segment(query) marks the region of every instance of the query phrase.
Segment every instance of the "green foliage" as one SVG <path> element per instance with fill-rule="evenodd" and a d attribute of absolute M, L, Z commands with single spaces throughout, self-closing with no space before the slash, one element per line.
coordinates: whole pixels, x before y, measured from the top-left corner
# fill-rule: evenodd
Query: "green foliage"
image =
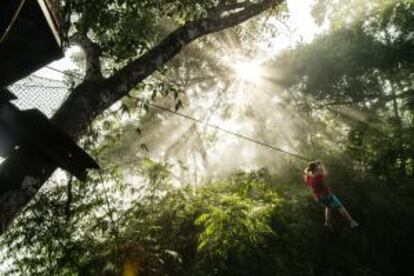
<path fill-rule="evenodd" d="M 118 63 L 122 63 L 143 53 L 151 47 L 170 30 L 171 32 L 171 26 L 177 26 L 182 24 L 187 21 L 192 20 L 204 15 L 208 9 L 214 6 L 217 2 L 212 0 L 206 1 L 189 0 L 183 1 L 172 0 L 154 1 L 120 0 L 108 0 L 102 1 L 78 0 L 70 2 L 71 8 L 71 12 L 75 15 L 74 30 L 85 33 L 89 32 L 93 35 L 93 39 L 101 46 L 105 56 Z"/>
<path fill-rule="evenodd" d="M 412 176 L 413 145 L 412 140 L 412 123 L 413 113 L 410 107 L 412 80 L 412 63 L 408 62 L 413 43 L 411 32 L 413 28 L 413 1 L 386 1 L 383 6 L 381 1 L 366 2 L 357 0 L 344 3 L 332 1 L 320 1 L 324 8 L 323 12 L 329 14 L 332 32 L 320 35 L 310 44 L 303 44 L 296 48 L 281 55 L 273 64 L 283 68 L 282 80 L 290 94 L 296 95 L 288 99 L 306 118 L 311 130 L 304 131 L 303 150 L 310 151 L 310 156 L 317 158 L 329 157 L 328 151 L 332 154 L 337 154 L 344 150 L 355 167 L 374 173 L 381 179 L 403 176 Z"/>
<path fill-rule="evenodd" d="M 214 201 L 216 201 L 214 206 L 209 205 L 209 209 L 198 217 L 195 222 L 196 225 L 202 226 L 203 230 L 199 237 L 198 251 L 205 255 L 220 267 L 223 267 L 228 258 L 238 258 L 240 262 L 247 261 L 243 255 L 247 251 L 254 249 L 263 245 L 266 241 L 266 236 L 274 234 L 273 230 L 269 226 L 269 218 L 276 207 L 276 202 L 260 202 L 263 200 L 253 200 L 232 194 L 234 195 L 222 195 Z M 269 198 L 273 196 L 268 194 Z"/>
<path fill-rule="evenodd" d="M 207 38 L 173 61 L 174 65 L 142 83 L 123 100 L 116 111 L 109 111 L 98 120 L 82 142 L 84 147 L 98 156 L 105 170 L 101 175 L 91 174 L 87 184 L 65 179 L 51 183 L 41 191 L 2 238 L 4 263 L 11 262 L 6 275 L 121 275 L 128 265 L 137 269 L 141 275 L 328 275 L 400 275 L 410 270 L 413 253 L 414 166 L 413 89 L 412 63 L 409 58 L 412 53 L 413 1 L 370 1 L 354 0 L 350 4 L 337 1 L 322 1 L 313 13 L 321 20 L 331 21 L 331 32 L 319 36 L 310 44 L 301 44 L 275 59 L 271 73 L 279 77 L 286 90 L 284 104 L 306 124 L 290 145 L 307 156 L 322 159 L 327 166 L 327 181 L 351 213 L 361 224 L 360 232 L 350 230 L 346 222 L 334 211 L 333 233 L 323 227 L 323 209 L 314 202 L 301 179 L 303 162 L 288 160 L 277 169 L 235 173 L 220 180 L 209 181 L 199 186 L 194 183 L 174 183 L 171 177 L 176 168 L 169 160 L 160 162 L 144 156 L 152 147 L 146 143 L 160 138 L 150 130 L 162 126 L 169 134 L 177 132 L 179 123 L 165 126 L 163 114 L 158 114 L 145 103 L 133 98 L 140 95 L 151 101 L 163 99 L 172 109 L 191 104 L 185 92 L 193 80 L 204 76 L 207 80 L 193 86 L 194 91 L 205 91 L 219 84 L 225 87 L 226 81 L 219 77 L 228 71 L 218 69 L 218 62 L 205 59 L 203 49 L 223 46 L 220 36 Z M 91 32 L 91 38 L 102 46 L 109 65 L 114 68 L 148 49 L 171 27 L 201 16 L 217 1 L 82 1 L 73 1 L 72 11 L 77 15 L 74 30 Z M 257 20 L 259 24 L 224 34 L 243 40 L 250 54 L 254 52 L 251 41 L 261 29 L 259 25 L 266 21 Z M 279 128 L 271 129 L 264 123 L 257 132 L 272 141 L 282 132 Z M 249 117 L 257 116 L 261 109 L 252 104 Z M 193 138 L 196 149 L 206 155 L 206 151 Z M 178 143 L 187 144 L 187 137 L 181 136 Z M 188 169 L 182 161 L 179 165 L 183 171 Z M 129 34 L 131 29 L 136 30 L 136 35 Z"/>
<path fill-rule="evenodd" d="M 101 178 L 92 178 L 88 185 L 74 182 L 73 196 L 70 217 L 65 211 L 64 186 L 57 185 L 42 193 L 4 238 L 9 256 L 13 256 L 14 268 L 9 275 L 119 275 L 127 263 L 135 264 L 143 275 L 373 275 L 377 273 L 389 273 L 398 265 L 400 272 L 405 269 L 411 241 L 412 203 L 413 188 L 401 182 L 401 190 L 393 190 L 385 186 L 379 187 L 376 179 L 364 174 L 354 178 L 349 172 L 340 169 L 340 160 L 330 160 L 327 171 L 337 171 L 327 179 L 342 200 L 363 226 L 363 233 L 352 232 L 340 216 L 334 212 L 335 234 L 323 228 L 323 209 L 314 204 L 309 192 L 298 176 L 295 183 L 283 181 L 284 175 L 272 175 L 265 169 L 248 173 L 236 173 L 227 179 L 200 187 L 195 191 L 189 187 L 175 188 L 169 185 L 168 168 L 147 158 L 141 169 L 146 172 L 147 185 L 156 184 L 153 190 L 140 190 L 127 207 L 120 203 L 117 195 L 123 190 L 112 173 Z M 399 252 L 392 257 L 386 255 L 388 251 L 395 251 L 397 247 Z M 377 226 L 386 220 L 390 226 Z M 100 188 L 104 179 L 108 189 Z M 384 242 L 383 236 L 395 237 Z M 388 208 L 388 200 L 393 202 L 393 208 Z"/>

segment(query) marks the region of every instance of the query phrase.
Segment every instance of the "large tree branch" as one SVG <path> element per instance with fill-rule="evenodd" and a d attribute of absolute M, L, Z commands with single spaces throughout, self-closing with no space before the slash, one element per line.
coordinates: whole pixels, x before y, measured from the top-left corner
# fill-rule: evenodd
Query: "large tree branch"
<path fill-rule="evenodd" d="M 84 133 L 93 119 L 125 95 L 143 80 L 179 53 L 182 48 L 198 38 L 236 25 L 282 2 L 282 0 L 264 0 L 258 3 L 236 11 L 232 11 L 219 17 L 201 19 L 187 23 L 173 32 L 148 52 L 126 66 L 107 79 L 89 78 L 76 87 L 68 98 L 55 114 L 51 121 L 77 141 Z M 56 168 L 53 164 L 48 163 L 39 157 L 24 152 L 20 152 L 9 157 L 0 167 L 0 178 L 1 184 L 4 188 L 0 190 L 0 217 L 3 227 L 0 231 L 3 232 L 17 214 L 33 197 Z M 88 55 L 88 50 L 85 50 L 90 59 L 92 67 L 100 69 L 97 55 Z M 89 49 L 88 40 L 79 40 L 79 43 Z"/>
<path fill-rule="evenodd" d="M 245 8 L 237 12 L 229 14 L 223 17 L 203 18 L 194 22 L 190 22 L 179 28 L 164 39 L 159 44 L 142 56 L 129 64 L 116 73 L 108 80 L 108 84 L 115 89 L 106 96 L 113 102 L 123 97 L 140 82 L 159 68 L 181 51 L 184 46 L 202 36 L 223 30 L 227 28 L 235 26 L 260 13 L 282 2 L 281 0 L 265 0 L 257 4 L 252 4 Z"/>
<path fill-rule="evenodd" d="M 94 79 L 97 80 L 102 79 L 101 64 L 100 60 L 101 54 L 101 49 L 99 45 L 91 41 L 87 34 L 78 32 L 69 38 L 70 43 L 80 46 L 83 50 L 85 54 L 86 60 L 85 64 L 86 66 L 86 70 L 85 79 L 88 80 Z"/>
<path fill-rule="evenodd" d="M 98 82 L 93 80 L 84 82 L 75 90 L 64 104 L 55 115 L 53 119 L 57 124 L 67 126 L 68 132 L 73 138 L 78 138 L 94 118 L 123 97 L 127 95 L 130 90 L 137 86 L 140 82 L 153 73 L 180 52 L 182 48 L 198 38 L 216 32 L 235 26 L 260 13 L 282 2 L 282 0 L 265 0 L 257 4 L 252 4 L 248 7 L 236 13 L 232 13 L 224 17 L 216 18 L 203 18 L 196 21 L 187 23 L 173 32 L 145 54 L 130 63 L 118 71 L 109 78 Z M 75 114 L 84 117 L 80 120 L 76 120 L 67 114 Z M 82 114 L 78 113 L 82 110 Z"/>

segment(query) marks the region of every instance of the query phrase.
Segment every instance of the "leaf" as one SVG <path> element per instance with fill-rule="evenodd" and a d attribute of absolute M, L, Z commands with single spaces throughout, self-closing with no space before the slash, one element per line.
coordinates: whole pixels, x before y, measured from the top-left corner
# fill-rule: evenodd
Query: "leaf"
<path fill-rule="evenodd" d="M 175 111 L 178 111 L 182 106 L 182 102 L 180 99 L 175 106 Z"/>
<path fill-rule="evenodd" d="M 106 130 L 112 129 L 111 128 L 113 124 L 113 123 L 108 120 L 105 120 L 103 123 L 103 128 Z"/>
<path fill-rule="evenodd" d="M 142 109 L 143 107 L 145 111 L 148 112 L 149 112 L 149 105 L 147 103 L 143 103 L 142 105 Z"/>
<path fill-rule="evenodd" d="M 168 255 L 172 256 L 172 257 L 180 263 L 181 263 L 182 259 L 183 258 L 181 258 L 179 253 L 175 251 L 166 249 L 164 252 Z"/>
<path fill-rule="evenodd" d="M 135 131 L 138 135 L 142 136 L 142 133 L 140 128 L 136 128 Z"/>
<path fill-rule="evenodd" d="M 209 214 L 207 213 L 205 213 L 201 215 L 195 220 L 195 224 L 197 225 L 200 225 L 204 223 L 209 218 Z"/>
<path fill-rule="evenodd" d="M 130 113 L 130 109 L 129 108 L 126 104 L 122 104 L 120 108 L 121 109 L 121 113 L 123 114 L 127 113 L 128 114 Z"/>
<path fill-rule="evenodd" d="M 204 241 L 201 241 L 197 248 L 198 251 L 202 251 L 203 249 L 207 247 L 208 243 L 208 241 L 206 240 L 202 240 Z"/>
<path fill-rule="evenodd" d="M 145 144 L 141 143 L 140 146 L 141 149 L 147 152 L 149 152 L 148 148 Z"/>

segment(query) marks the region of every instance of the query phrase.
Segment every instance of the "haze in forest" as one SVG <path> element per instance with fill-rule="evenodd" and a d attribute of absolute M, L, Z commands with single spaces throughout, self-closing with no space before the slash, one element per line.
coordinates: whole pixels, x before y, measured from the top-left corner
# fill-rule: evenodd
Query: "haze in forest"
<path fill-rule="evenodd" d="M 72 3 L 70 32 L 79 33 L 99 47 L 99 66 L 93 68 L 87 61 L 93 59 L 85 48 L 69 47 L 66 58 L 49 66 L 58 70 L 52 76 L 50 67 L 36 73 L 68 88 L 69 96 L 64 104 L 83 103 L 82 97 L 92 95 L 92 105 L 99 102 L 88 114 L 90 121 L 78 121 L 84 128 L 78 144 L 99 162 L 102 170 L 90 170 L 86 183 L 79 181 L 69 174 L 59 170 L 37 192 L 1 238 L 3 248 L 0 269 L 14 275 L 220 275 L 347 276 L 400 275 L 410 269 L 413 254 L 414 190 L 414 78 L 412 57 L 414 41 L 414 2 L 410 0 L 338 1 L 334 0 L 278 1 L 215 1 L 79 0 Z M 244 11 L 255 15 L 239 24 L 203 35 L 194 40 L 186 40 L 205 26 L 205 18 L 228 24 L 232 15 L 245 16 Z M 309 178 L 319 176 L 335 206 L 324 203 L 313 189 Z M 175 38 L 179 38 L 169 45 L 163 45 L 164 38 Z M 147 53 L 154 53 L 155 59 L 145 59 Z M 264 8 L 260 14 L 253 12 L 259 7 Z M 191 32 L 175 32 L 189 27 Z"/>
<path fill-rule="evenodd" d="M 328 24 L 317 26 L 311 15 L 313 1 L 287 1 L 287 18 L 281 20 L 269 18 L 263 21 L 269 31 L 251 36 L 247 44 L 243 43 L 232 31 L 226 31 L 214 37 L 221 46 L 212 50 L 203 49 L 198 53 L 224 74 L 218 75 L 211 74 L 211 79 L 202 80 L 203 70 L 207 76 L 214 67 L 207 67 L 198 73 L 201 79 L 184 88 L 185 102 L 178 112 L 221 128 L 285 150 L 295 152 L 295 137 L 300 134 L 296 130 L 309 128 L 306 121 L 296 114 L 289 104 L 284 102 L 284 98 L 289 97 L 288 93 L 277 82 L 277 68 L 272 67 L 272 62 L 282 51 L 293 48 L 300 43 L 311 43 L 314 36 L 323 32 Z M 140 127 L 140 134 L 136 139 L 136 125 L 140 125 L 139 120 L 125 118 L 127 132 L 124 136 L 118 152 L 116 147 L 112 148 L 111 159 L 123 167 L 133 167 L 146 157 L 172 165 L 173 179 L 177 185 L 189 182 L 195 184 L 222 178 L 238 170 L 253 170 L 264 167 L 268 168 L 272 171 L 280 170 L 285 159 L 280 152 L 200 123 L 160 110 L 154 110 L 152 122 L 146 122 L 151 127 Z M 174 110 L 170 100 L 159 99 L 160 105 L 169 107 Z M 188 47 L 203 47 L 196 43 Z M 176 75 L 176 81 L 182 76 Z M 148 97 L 153 93 L 149 90 Z M 183 59 L 188 54 L 184 52 Z M 133 177 L 133 173 L 126 178 Z"/>

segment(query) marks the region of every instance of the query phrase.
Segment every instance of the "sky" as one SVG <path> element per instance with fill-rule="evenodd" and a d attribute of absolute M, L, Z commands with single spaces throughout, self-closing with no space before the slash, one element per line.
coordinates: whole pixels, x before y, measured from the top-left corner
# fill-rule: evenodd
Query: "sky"
<path fill-rule="evenodd" d="M 311 15 L 311 11 L 312 7 L 316 0 L 287 0 L 288 9 L 290 14 L 290 27 L 295 30 L 296 29 L 298 36 L 302 36 L 304 42 L 310 42 L 313 38 L 316 33 L 320 31 L 314 21 Z"/>

